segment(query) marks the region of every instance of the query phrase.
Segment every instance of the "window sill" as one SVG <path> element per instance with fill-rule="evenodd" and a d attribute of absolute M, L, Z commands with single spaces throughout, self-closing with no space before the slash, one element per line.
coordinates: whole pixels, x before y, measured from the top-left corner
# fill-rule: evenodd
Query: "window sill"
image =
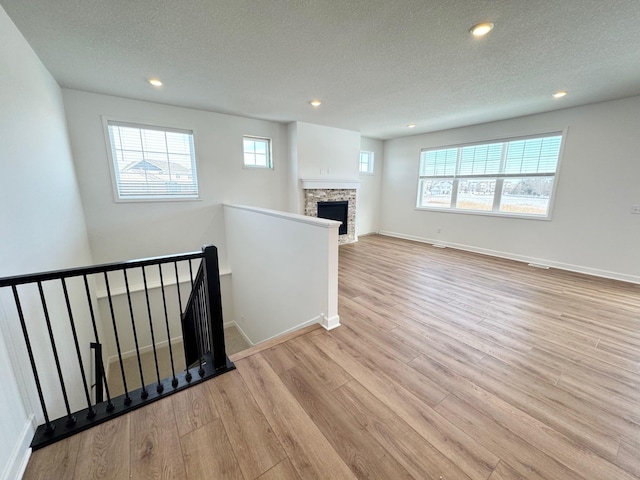
<path fill-rule="evenodd" d="M 499 213 L 491 211 L 464 210 L 448 208 L 415 207 L 414 209 L 418 211 L 422 211 L 457 214 L 472 215 L 487 216 L 505 218 L 512 218 L 532 220 L 551 221 L 551 214 L 545 216 L 521 214 L 511 214 Z"/>
<path fill-rule="evenodd" d="M 130 199 L 128 198 L 123 199 L 119 198 L 114 198 L 114 203 L 162 203 L 185 202 L 198 202 L 203 200 L 199 195 L 198 197 L 155 197 L 133 198 Z"/>

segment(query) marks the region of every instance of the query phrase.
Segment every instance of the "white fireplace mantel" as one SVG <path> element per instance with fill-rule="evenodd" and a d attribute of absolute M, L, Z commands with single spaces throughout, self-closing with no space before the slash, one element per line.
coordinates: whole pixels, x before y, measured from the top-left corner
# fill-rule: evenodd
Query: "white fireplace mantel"
<path fill-rule="evenodd" d="M 304 190 L 317 189 L 359 189 L 361 183 L 360 180 L 346 179 L 328 179 L 325 178 L 321 179 L 300 179 L 300 181 Z"/>

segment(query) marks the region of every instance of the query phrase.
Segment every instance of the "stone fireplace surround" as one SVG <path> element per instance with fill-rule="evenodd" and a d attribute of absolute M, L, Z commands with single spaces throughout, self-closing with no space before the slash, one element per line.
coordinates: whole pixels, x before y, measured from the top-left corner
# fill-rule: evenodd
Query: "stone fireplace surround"
<path fill-rule="evenodd" d="M 348 201 L 347 233 L 343 235 L 339 235 L 339 244 L 353 243 L 357 241 L 356 228 L 356 194 L 360 184 L 360 180 L 340 180 L 318 179 L 302 179 L 301 182 L 304 193 L 304 215 L 317 217 L 317 203 L 329 201 Z"/>

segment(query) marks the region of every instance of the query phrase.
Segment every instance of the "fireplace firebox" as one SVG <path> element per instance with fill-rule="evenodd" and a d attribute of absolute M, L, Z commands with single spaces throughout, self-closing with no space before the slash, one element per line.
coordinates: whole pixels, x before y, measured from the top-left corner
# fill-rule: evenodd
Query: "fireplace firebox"
<path fill-rule="evenodd" d="M 317 202 L 317 217 L 333 220 L 341 222 L 339 229 L 339 235 L 347 235 L 348 207 L 348 201 L 330 201 L 328 202 Z"/>

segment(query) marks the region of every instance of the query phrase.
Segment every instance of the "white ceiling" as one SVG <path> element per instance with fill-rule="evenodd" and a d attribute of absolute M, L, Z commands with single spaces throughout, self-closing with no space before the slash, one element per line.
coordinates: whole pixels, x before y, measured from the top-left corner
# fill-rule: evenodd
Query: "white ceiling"
<path fill-rule="evenodd" d="M 640 94 L 640 0 L 137 0 L 0 0 L 1 4 L 60 85 L 64 87 L 219 112 L 284 122 L 297 120 L 359 131 L 366 136 L 383 139 L 468 125 Z M 495 29 L 483 40 L 472 39 L 468 28 L 481 21 L 495 22 Z M 145 82 L 154 75 L 165 84 L 157 90 Z M 563 89 L 570 93 L 561 100 L 553 99 L 550 93 Z M 308 103 L 313 98 L 322 99 L 322 107 L 314 110 Z M 411 121 L 418 126 L 411 131 L 405 126 Z"/>

